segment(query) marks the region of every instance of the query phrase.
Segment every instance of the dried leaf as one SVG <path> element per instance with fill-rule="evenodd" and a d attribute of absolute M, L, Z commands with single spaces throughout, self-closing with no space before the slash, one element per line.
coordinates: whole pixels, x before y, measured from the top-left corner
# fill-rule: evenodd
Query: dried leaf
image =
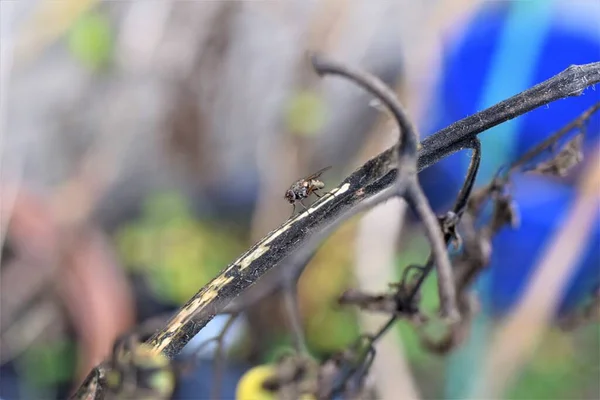
<path fill-rule="evenodd" d="M 311 395 L 317 390 L 317 381 L 318 367 L 316 363 L 311 359 L 302 355 L 293 355 L 282 357 L 276 365 L 273 376 L 266 378 L 263 385 L 264 389 L 277 393 L 278 398 L 284 399 L 313 398 Z"/>
<path fill-rule="evenodd" d="M 552 159 L 538 164 L 527 172 L 531 172 L 546 175 L 557 176 L 562 177 L 566 176 L 569 171 L 583 160 L 582 143 L 583 145 L 583 134 L 580 133 L 571 140 L 566 143 L 563 147 Z"/>
<path fill-rule="evenodd" d="M 460 248 L 462 244 L 462 239 L 457 230 L 457 226 L 460 219 L 456 213 L 449 211 L 443 216 L 438 217 L 442 231 L 445 237 L 449 239 L 450 244 L 456 249 Z"/>
<path fill-rule="evenodd" d="M 467 212 L 462 217 L 461 225 L 464 241 L 463 250 L 454 262 L 455 278 L 456 284 L 459 294 L 465 291 L 489 262 L 491 257 L 492 247 L 490 233 L 490 229 L 477 229 L 475 225 L 475 218 Z"/>
<path fill-rule="evenodd" d="M 520 224 L 520 217 L 515 203 L 509 194 L 499 194 L 494 200 L 494 209 L 492 218 L 489 227 L 492 233 L 497 233 L 504 225 L 508 224 L 515 230 Z"/>

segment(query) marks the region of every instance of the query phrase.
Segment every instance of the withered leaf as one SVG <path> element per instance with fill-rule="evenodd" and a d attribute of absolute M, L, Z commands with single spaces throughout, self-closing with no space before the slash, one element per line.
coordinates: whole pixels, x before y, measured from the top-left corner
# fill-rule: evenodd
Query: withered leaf
<path fill-rule="evenodd" d="M 540 163 L 528 171 L 529 172 L 545 175 L 557 176 L 562 177 L 566 176 L 569 171 L 583 160 L 582 143 L 583 145 L 583 134 L 580 133 L 566 143 L 560 151 L 551 159 Z"/>
<path fill-rule="evenodd" d="M 462 244 L 462 239 L 457 230 L 457 226 L 460 220 L 459 216 L 455 213 L 449 210 L 445 215 L 438 217 L 442 231 L 445 237 L 448 238 L 449 242 L 455 249 L 459 249 Z"/>
<path fill-rule="evenodd" d="M 490 224 L 490 228 L 493 233 L 498 232 L 504 225 L 508 224 L 515 230 L 520 224 L 520 216 L 515 203 L 510 195 L 506 194 L 501 194 L 496 197 L 494 203 L 494 209 L 492 219 Z"/>

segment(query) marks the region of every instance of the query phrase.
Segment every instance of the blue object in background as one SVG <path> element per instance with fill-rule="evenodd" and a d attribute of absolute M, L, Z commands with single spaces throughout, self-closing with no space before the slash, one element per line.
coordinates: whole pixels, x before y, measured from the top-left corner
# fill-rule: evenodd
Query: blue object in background
<path fill-rule="evenodd" d="M 215 380 L 213 364 L 212 361 L 201 360 L 192 373 L 182 376 L 179 386 L 174 394 L 174 400 L 203 399 L 210 399 L 213 393 Z M 235 399 L 237 384 L 243 375 L 251 366 L 234 364 L 231 362 L 225 366 L 221 379 L 221 388 L 219 392 L 221 399 Z"/>
<path fill-rule="evenodd" d="M 567 14 L 574 14 L 585 19 L 600 15 L 600 3 L 572 3 L 569 8 L 562 7 L 561 2 L 543 1 L 534 2 L 486 2 L 468 25 L 459 39 L 450 44 L 445 57 L 433 114 L 427 114 L 426 132 L 430 134 L 454 122 L 549 78 L 573 64 L 584 64 L 600 60 L 600 28 Z M 531 261 L 528 265 L 520 265 L 521 277 L 513 271 L 507 274 L 506 269 L 514 260 L 504 260 L 499 253 L 490 268 L 493 279 L 492 301 L 496 312 L 508 311 L 520 294 L 513 282 L 529 275 L 536 255 L 550 237 L 559 215 L 568 208 L 575 196 L 575 185 L 531 176 L 521 176 L 518 202 L 524 217 L 523 226 L 517 231 L 504 230 L 494 241 L 495 246 L 509 246 L 511 242 L 518 242 L 529 249 Z M 600 100 L 600 90 L 589 88 L 580 96 L 557 101 L 546 107 L 542 107 L 481 134 L 483 156 L 477 185 L 488 182 L 497 168 L 514 160 L 552 133 L 573 120 L 588 108 Z M 470 158 L 470 152 L 464 150 L 421 172 L 420 179 L 427 195 L 437 212 L 442 212 L 450 207 L 462 183 Z M 587 157 L 598 147 L 600 132 L 600 115 L 595 115 L 589 122 L 584 144 L 584 153 Z M 562 200 L 540 201 L 534 209 L 526 209 L 528 196 L 543 197 L 562 192 Z M 598 272 L 598 261 L 588 257 L 592 263 L 582 264 L 582 268 Z M 590 252 L 599 239 L 597 235 L 590 245 Z M 544 179 L 544 194 L 537 193 Z M 535 224 L 529 222 L 529 217 L 537 219 Z M 537 216 L 529 215 L 537 210 Z M 510 34 L 505 29 L 516 31 Z M 536 32 L 539 38 L 531 37 Z M 535 44 L 538 48 L 530 49 Z"/>
<path fill-rule="evenodd" d="M 573 64 L 583 64 L 600 61 L 600 30 L 598 26 L 600 2 L 557 2 L 543 0 L 526 2 L 485 2 L 459 35 L 448 43 L 432 113 L 428 113 L 424 132 L 430 134 L 460 119 L 479 111 L 549 78 Z M 506 314 L 516 304 L 546 246 L 561 225 L 576 196 L 574 182 L 557 182 L 544 177 L 525 175 L 515 179 L 514 196 L 521 212 L 521 227 L 517 230 L 504 229 L 493 241 L 493 256 L 487 272 L 481 275 L 475 287 L 482 302 L 483 311 L 474 322 L 469 341 L 448 359 L 445 398 L 462 398 L 467 395 L 489 339 L 490 317 Z M 600 92 L 591 87 L 581 96 L 560 100 L 496 127 L 480 135 L 483 155 L 477 186 L 488 182 L 499 167 L 513 161 L 536 144 L 574 119 L 600 99 Z M 420 173 L 420 180 L 433 207 L 439 212 L 448 210 L 461 186 L 471 156 L 465 150 Z M 562 299 L 559 311 L 567 311 L 590 293 L 600 280 L 599 264 L 600 218 L 595 214 L 596 228 Z M 600 119 L 597 115 L 589 121 L 583 154 L 588 156 L 598 147 L 600 132 Z"/>
<path fill-rule="evenodd" d="M 11 363 L 0 366 L 0 400 L 10 400 L 23 398 L 22 390 L 19 386 L 19 376 L 15 370 L 14 364 Z"/>
<path fill-rule="evenodd" d="M 522 293 L 535 267 L 540 260 L 550 239 L 560 231 L 567 218 L 577 193 L 569 187 L 557 185 L 537 177 L 517 177 L 514 181 L 513 196 L 519 206 L 521 217 L 521 223 L 517 232 L 506 228 L 496 236 L 492 258 L 492 282 L 490 297 L 493 301 L 490 311 L 496 314 L 502 314 L 516 305 L 519 299 L 516 294 Z M 582 255 L 579 263 L 580 267 L 572 278 L 567 290 L 562 296 L 563 300 L 559 312 L 567 311 L 589 295 L 600 280 L 599 262 L 600 258 L 600 248 L 598 244 L 600 236 L 600 224 L 597 223 L 592 233 L 592 239 L 588 242 L 586 251 Z M 598 220 L 598 215 L 589 217 Z"/>

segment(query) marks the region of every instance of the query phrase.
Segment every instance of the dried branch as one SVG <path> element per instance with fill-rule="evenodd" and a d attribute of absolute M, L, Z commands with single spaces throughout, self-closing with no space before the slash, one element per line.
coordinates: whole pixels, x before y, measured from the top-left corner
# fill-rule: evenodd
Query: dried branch
<path fill-rule="evenodd" d="M 431 244 L 432 263 L 437 268 L 438 278 L 438 291 L 442 316 L 452 323 L 456 322 L 460 320 L 460 314 L 456 302 L 456 291 L 453 273 L 442 232 L 439 228 L 437 218 L 431 209 L 425 196 L 420 186 L 414 184 L 409 186 L 408 196 L 408 200 L 411 204 L 426 228 L 425 232 Z"/>
<path fill-rule="evenodd" d="M 452 327 L 442 340 L 435 342 L 423 336 L 423 344 L 431 351 L 444 354 L 463 342 L 469 329 L 471 318 L 477 310 L 476 298 L 469 291 L 470 286 L 481 272 L 489 263 L 492 250 L 492 237 L 507 224 L 515 228 L 519 223 L 518 212 L 508 189 L 512 174 L 519 171 L 527 172 L 523 165 L 539 155 L 555 146 L 560 139 L 575 128 L 583 130 L 564 146 L 562 150 L 551 159 L 543 162 L 532 168 L 535 172 L 561 174 L 581 161 L 580 147 L 585 125 L 593 113 L 599 109 L 596 104 L 570 123 L 526 153 L 509 167 L 508 172 L 502 177 L 502 167 L 491 182 L 475 192 L 468 200 L 466 206 L 466 212 L 462 217 L 461 232 L 464 237 L 464 244 L 462 252 L 455 260 L 456 283 L 461 312 L 467 316 L 462 323 Z M 476 223 L 482 212 L 485 204 L 490 201 L 494 204 L 491 217 L 483 227 L 477 228 Z"/>
<path fill-rule="evenodd" d="M 456 296 L 452 271 L 443 236 L 440 230 L 435 216 L 418 182 L 416 167 L 417 161 L 417 148 L 418 136 L 416 130 L 393 92 L 379 79 L 364 72 L 314 55 L 312 60 L 316 70 L 320 75 L 329 74 L 344 76 L 370 92 L 380 100 L 389 108 L 397 123 L 400 130 L 400 135 L 397 154 L 399 175 L 396 179 L 397 195 L 404 198 L 413 209 L 424 225 L 426 234 L 431 244 L 433 257 L 438 271 L 438 288 L 440 299 L 442 316 L 454 321 L 460 318 L 456 304 Z"/>
<path fill-rule="evenodd" d="M 338 225 L 344 220 L 374 205 L 382 198 L 388 198 L 390 189 L 398 173 L 394 148 L 385 151 L 367 162 L 348 177 L 328 195 L 315 202 L 308 210 L 292 218 L 270 233 L 230 265 L 186 303 L 166 327 L 152 338 L 151 342 L 157 351 L 162 351 L 171 357 L 178 353 L 182 347 L 232 299 L 252 284 L 268 270 L 278 265 L 281 260 L 293 252 L 312 235 L 321 230 Z M 526 112 L 560 98 L 579 95 L 587 87 L 600 82 L 600 62 L 578 66 L 572 66 L 550 79 L 481 112 L 457 122 L 429 137 L 423 141 L 417 164 L 418 171 L 469 145 L 475 135 Z"/>
<path fill-rule="evenodd" d="M 366 309 L 371 309 L 375 308 L 382 312 L 382 306 L 387 312 L 391 308 L 389 304 L 394 303 L 394 309 L 390 318 L 373 337 L 374 342 L 382 336 L 393 326 L 399 317 L 403 316 L 408 317 L 417 327 L 427 320 L 425 316 L 420 313 L 418 305 L 420 289 L 425 280 L 431 272 L 434 266 L 434 257 L 430 255 L 425 266 L 410 265 L 405 268 L 396 292 L 393 296 L 359 294 L 359 297 L 348 292 L 340 299 L 342 303 L 351 303 L 356 304 Z M 476 138 L 469 143 L 469 147 L 474 150 L 464 183 L 457 197 L 453 210 L 448 212 L 445 216 L 440 218 L 440 223 L 446 245 L 454 241 L 458 241 L 459 237 L 456 231 L 456 227 L 466 208 L 468 200 L 471 194 L 480 163 L 481 157 L 481 148 L 480 141 Z M 474 312 L 473 302 L 462 294 L 461 279 L 459 277 L 455 278 L 459 294 L 458 298 L 460 310 L 464 317 L 459 324 L 450 324 L 450 334 L 440 342 L 436 343 L 424 337 L 423 343 L 433 351 L 444 352 L 452 347 L 465 334 L 465 327 L 469 324 Z M 417 270 L 418 275 L 413 278 L 410 273 Z"/>
<path fill-rule="evenodd" d="M 304 212 L 292 218 L 270 233 L 231 264 L 187 302 L 162 330 L 158 331 L 149 341 L 156 352 L 162 352 L 170 357 L 174 356 L 218 313 L 234 298 L 303 245 L 321 240 L 345 220 L 396 194 L 395 184 L 398 173 L 397 148 L 390 148 L 367 162 Z M 600 82 L 600 62 L 577 66 L 572 66 L 552 78 L 483 111 L 455 123 L 427 138 L 422 142 L 417 161 L 417 172 L 462 149 L 470 146 L 475 135 L 536 108 L 561 98 L 580 95 L 585 88 Z M 399 149 L 410 149 L 412 142 L 403 138 Z"/>
<path fill-rule="evenodd" d="M 447 245 L 452 241 L 459 241 L 456 231 L 456 225 L 463 214 L 472 191 L 481 160 L 481 147 L 479 139 L 474 139 L 467 145 L 474 151 L 471 160 L 463 185 L 458 195 L 452 210 L 441 219 L 442 230 L 445 234 L 444 240 Z M 421 273 L 418 278 L 415 284 L 411 286 L 411 291 L 405 301 L 407 305 L 413 304 L 415 298 L 427 277 L 433 268 L 434 262 L 434 257 L 430 255 L 426 265 L 423 267 L 416 267 L 421 269 Z M 409 267 L 407 268 L 401 284 L 406 287 L 407 283 Z"/>
<path fill-rule="evenodd" d="M 465 239 L 463 250 L 456 260 L 456 283 L 460 312 L 466 317 L 460 323 L 451 325 L 447 334 L 440 341 L 435 341 L 423 335 L 422 340 L 425 347 L 436 353 L 446 353 L 461 343 L 467 335 L 472 317 L 478 310 L 477 298 L 467 291 L 478 275 L 489 262 L 491 254 L 491 239 L 504 225 L 509 224 L 514 228 L 518 225 L 518 216 L 509 191 L 507 189 L 510 183 L 511 172 L 518 170 L 521 164 L 515 163 L 505 176 L 500 175 L 501 169 L 492 181 L 471 195 L 480 160 L 480 145 L 477 141 L 472 144 L 475 150 L 463 187 L 457 198 L 453 211 L 448 212 L 440 221 L 446 242 L 453 241 L 461 242 L 456 229 L 458 223 L 462 221 L 462 233 Z M 418 301 L 415 297 L 418 293 L 421 286 L 433 267 L 433 261 L 431 255 L 425 266 L 411 265 L 404 270 L 396 295 L 369 295 L 361 293 L 347 293 L 339 300 L 343 303 L 355 304 L 366 310 L 384 312 L 392 315 L 390 321 L 381 329 L 380 334 L 387 330 L 398 316 L 398 311 L 419 313 Z M 561 170 L 575 165 L 581 157 L 576 157 L 583 132 L 569 142 L 552 160 L 541 163 L 536 168 L 550 169 L 555 167 Z M 527 160 L 556 144 L 559 139 L 574 128 L 583 129 L 591 115 L 598 109 L 594 106 L 550 138 L 553 140 L 546 140 L 525 154 L 521 159 Z M 488 201 L 492 201 L 494 206 L 491 219 L 481 228 L 476 228 L 476 222 Z M 416 281 L 411 275 L 411 271 L 419 271 Z M 404 298 L 404 303 L 397 302 Z"/>
<path fill-rule="evenodd" d="M 539 107 L 563 98 L 581 95 L 585 89 L 600 82 L 600 61 L 582 65 L 572 65 L 553 77 L 535 86 L 480 112 L 456 122 L 430 136 L 422 141 L 419 154 L 418 167 L 419 171 L 432 165 L 451 154 L 468 146 L 469 140 L 476 135 L 502 123 L 517 117 Z"/>
<path fill-rule="evenodd" d="M 307 243 L 295 252 L 281 262 L 281 267 L 269 270 L 257 284 L 250 287 L 226 306 L 222 313 L 232 313 L 241 312 L 247 309 L 261 300 L 281 290 L 286 286 L 296 283 L 310 261 L 316 253 L 315 246 L 310 246 Z"/>
<path fill-rule="evenodd" d="M 284 302 L 288 317 L 294 343 L 294 347 L 297 352 L 307 354 L 308 352 L 304 335 L 303 328 L 298 306 L 297 286 L 294 282 L 286 284 L 283 295 L 284 297 Z"/>

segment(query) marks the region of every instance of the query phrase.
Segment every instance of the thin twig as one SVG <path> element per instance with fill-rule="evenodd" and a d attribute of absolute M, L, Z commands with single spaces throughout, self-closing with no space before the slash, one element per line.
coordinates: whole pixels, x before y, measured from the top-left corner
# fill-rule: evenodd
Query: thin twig
<path fill-rule="evenodd" d="M 456 291 L 453 273 L 442 232 L 439 228 L 438 220 L 429 205 L 426 197 L 419 185 L 411 184 L 408 188 L 407 198 L 422 222 L 425 228 L 425 232 L 431 244 L 431 251 L 434 265 L 437 269 L 438 277 L 438 290 L 440 301 L 441 315 L 451 322 L 455 322 L 459 320 L 460 316 L 457 305 L 456 298 Z"/>
<path fill-rule="evenodd" d="M 382 336 L 393 326 L 397 319 L 397 315 L 394 315 L 384 324 L 376 334 L 372 335 L 372 339 L 370 339 L 374 342 L 378 340 Z"/>
<path fill-rule="evenodd" d="M 240 314 L 231 314 L 228 319 L 217 338 L 216 337 L 217 345 L 213 362 L 213 369 L 214 373 L 213 378 L 213 382 L 211 394 L 211 399 L 219 400 L 222 380 L 223 370 L 225 358 L 224 351 L 224 341 L 227 333 L 239 315 Z"/>
<path fill-rule="evenodd" d="M 474 150 L 464 183 L 458 195 L 453 208 L 453 212 L 459 216 L 463 213 L 468 199 L 471 193 L 479 167 L 481 158 L 481 147 L 479 139 L 475 139 L 470 143 L 470 147 Z M 411 286 L 411 291 L 405 300 L 403 300 L 405 308 L 409 308 L 419 292 L 422 285 L 434 266 L 434 260 L 432 255 L 430 255 L 426 264 L 424 267 L 414 266 L 410 266 L 405 269 L 401 283 L 408 287 L 406 282 L 409 278 L 407 271 L 410 267 L 420 269 L 420 274 L 415 284 Z M 382 336 L 394 325 L 398 318 L 398 315 L 392 315 L 389 319 L 372 338 L 374 342 Z M 450 239 L 449 235 L 444 238 L 446 246 Z"/>
<path fill-rule="evenodd" d="M 453 213 L 460 217 L 463 213 L 473 188 L 481 160 L 481 145 L 479 140 L 475 139 L 470 143 L 473 153 L 466 177 L 462 187 L 458 195 L 453 208 Z M 426 264 L 423 268 L 406 301 L 407 306 L 408 305 L 412 304 L 423 283 L 433 268 L 434 262 L 434 258 L 430 255 Z M 451 238 L 449 234 L 444 239 L 447 246 Z"/>
<path fill-rule="evenodd" d="M 284 301 L 291 330 L 295 349 L 298 353 L 307 354 L 308 352 L 304 335 L 301 317 L 299 313 L 297 297 L 297 286 L 295 281 L 286 283 L 283 292 Z"/>
<path fill-rule="evenodd" d="M 469 198 L 475 183 L 481 160 L 481 144 L 480 139 L 476 138 L 469 144 L 469 148 L 472 149 L 472 154 L 471 159 L 464 182 L 453 206 L 453 212 L 460 217 L 464 212 Z"/>
<path fill-rule="evenodd" d="M 356 239 L 356 244 L 354 252 L 355 264 L 355 278 L 359 291 L 376 291 L 385 286 L 394 279 L 397 249 L 397 245 L 407 208 L 407 204 L 399 199 L 392 199 L 384 204 L 379 205 L 365 214 L 361 220 Z M 380 356 L 375 359 L 371 368 L 373 379 L 372 386 L 377 391 L 379 398 L 399 398 L 416 400 L 420 398 L 408 361 L 403 346 L 393 334 L 375 342 L 375 349 Z M 376 296 L 368 296 L 367 302 L 375 308 L 379 306 L 384 315 L 379 315 L 378 309 L 373 312 L 360 313 L 360 324 L 363 331 L 370 332 L 378 330 L 383 322 L 389 318 L 390 313 L 394 315 L 402 315 L 396 312 L 396 302 L 392 295 L 388 300 L 381 296 L 382 302 L 370 301 L 375 300 Z M 386 307 L 385 303 L 391 305 L 389 312 L 383 311 Z M 338 298 L 338 303 L 342 305 L 342 298 Z M 356 304 L 362 309 L 362 305 Z"/>
<path fill-rule="evenodd" d="M 357 84 L 375 96 L 387 106 L 394 117 L 400 129 L 400 135 L 398 155 L 400 160 L 408 165 L 416 164 L 416 158 L 418 142 L 418 137 L 412 123 L 404 109 L 397 99 L 393 91 L 378 78 L 359 70 L 326 58 L 322 55 L 312 54 L 311 59 L 313 66 L 318 74 L 322 76 L 327 74 L 344 76 L 353 82 Z"/>

